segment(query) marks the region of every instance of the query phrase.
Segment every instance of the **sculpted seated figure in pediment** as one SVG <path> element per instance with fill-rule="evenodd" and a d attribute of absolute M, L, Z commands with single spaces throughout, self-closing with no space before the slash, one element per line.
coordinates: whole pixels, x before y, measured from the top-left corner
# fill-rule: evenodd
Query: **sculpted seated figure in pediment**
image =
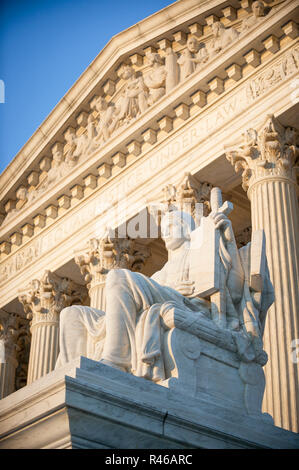
<path fill-rule="evenodd" d="M 120 99 L 117 105 L 117 109 L 116 111 L 118 120 L 120 124 L 125 123 L 131 119 L 135 118 L 143 112 L 148 108 L 147 97 L 147 90 L 145 85 L 144 80 L 142 75 L 138 75 L 132 67 L 128 65 L 125 65 L 122 70 L 121 77 L 125 82 L 125 85 Z"/>
<path fill-rule="evenodd" d="M 257 26 L 260 21 L 264 18 L 265 14 L 265 7 L 263 1 L 257 0 L 252 3 L 252 15 L 249 16 L 244 19 L 241 26 L 241 31 L 242 33 L 255 26 Z"/>
<path fill-rule="evenodd" d="M 227 47 L 232 43 L 237 40 L 239 36 L 239 32 L 233 27 L 229 28 L 225 28 L 222 22 L 218 21 L 213 23 L 211 28 L 213 37 L 211 42 L 209 45 L 209 53 L 211 57 L 220 52 Z"/>
<path fill-rule="evenodd" d="M 217 315 L 211 301 L 198 294 L 197 284 L 205 283 L 209 273 L 209 267 L 205 266 L 204 258 L 211 247 L 204 244 L 198 252 L 192 245 L 195 231 L 194 219 L 187 213 L 176 210 L 166 213 L 162 221 L 162 237 L 168 252 L 168 260 L 162 269 L 150 277 L 125 269 L 111 269 L 106 276 L 106 312 L 89 307 L 79 306 L 72 306 L 62 310 L 60 320 L 60 354 L 57 361 L 56 368 L 81 355 L 144 378 L 158 382 L 167 379 L 164 363 L 162 322 L 166 323 L 170 311 L 179 316 L 181 324 L 193 324 L 200 320 L 221 331 L 225 330 L 237 335 L 237 343 L 245 356 L 244 338 L 249 338 L 249 342 L 253 342 L 255 351 L 250 359 L 265 364 L 265 359 L 261 339 L 266 311 L 273 301 L 273 297 L 267 273 L 264 277 L 263 295 L 252 298 L 248 279 L 248 264 L 250 260 L 249 246 L 241 252 L 237 248 L 230 220 L 222 210 L 212 212 L 206 219 L 205 224 L 211 232 L 219 234 L 221 244 L 215 248 L 220 254 L 214 269 L 222 269 L 221 280 L 218 287 L 225 300 Z M 202 240 L 209 240 L 211 234 L 207 233 L 199 236 Z M 194 263 L 199 275 L 196 280 L 192 271 Z M 198 253 L 202 255 L 202 265 L 199 264 Z"/>
<path fill-rule="evenodd" d="M 181 80 L 183 80 L 192 74 L 199 69 L 201 65 L 202 65 L 208 61 L 209 57 L 206 47 L 203 43 L 199 43 L 197 39 L 191 36 L 187 42 L 187 48 L 183 52 L 181 56 L 178 60 L 178 64 L 180 65 L 181 76 Z"/>
<path fill-rule="evenodd" d="M 149 88 L 149 96 L 148 100 L 149 106 L 153 104 L 161 98 L 165 93 L 165 89 L 167 73 L 163 58 L 159 54 L 155 53 L 150 53 L 147 57 L 151 67 L 151 70 L 145 75 L 144 80 L 145 85 Z"/>

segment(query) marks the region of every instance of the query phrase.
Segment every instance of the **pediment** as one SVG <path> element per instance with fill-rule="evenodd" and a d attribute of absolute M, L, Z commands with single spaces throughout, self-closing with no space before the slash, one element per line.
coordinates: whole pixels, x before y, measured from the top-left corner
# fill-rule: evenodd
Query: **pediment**
<path fill-rule="evenodd" d="M 34 233 L 35 225 L 42 229 L 44 217 L 55 218 L 55 210 L 69 208 L 73 197 L 80 201 L 84 196 L 84 191 L 94 190 L 100 182 L 108 179 L 115 169 L 124 168 L 128 162 L 146 152 L 160 139 L 167 139 L 179 125 L 212 104 L 222 93 L 227 93 L 243 79 L 256 71 L 263 62 L 261 58 L 264 54 L 265 60 L 280 50 L 282 41 L 286 44 L 296 38 L 297 32 L 294 16 L 296 4 L 294 0 L 278 0 L 265 2 L 264 11 L 255 19 L 250 2 L 245 0 L 219 1 L 180 0 L 114 37 L 100 53 L 56 107 L 0 177 L 0 193 L 2 220 L 0 231 L 1 239 L 8 242 L 11 234 L 19 233 L 22 238 L 22 227 L 26 227 L 26 238 Z"/>

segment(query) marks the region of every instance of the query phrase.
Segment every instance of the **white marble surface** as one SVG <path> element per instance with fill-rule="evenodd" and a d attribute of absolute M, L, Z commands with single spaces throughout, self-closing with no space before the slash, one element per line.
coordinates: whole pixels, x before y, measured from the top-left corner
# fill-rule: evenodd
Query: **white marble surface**
<path fill-rule="evenodd" d="M 51 373 L 25 388 L 2 400 L 0 406 L 0 448 L 176 448 L 235 448 L 299 448 L 299 439 L 298 435 L 275 427 L 262 420 L 233 411 L 210 400 L 189 397 L 187 402 L 184 394 L 178 391 L 174 391 L 85 358 L 81 358 L 63 369 Z"/>

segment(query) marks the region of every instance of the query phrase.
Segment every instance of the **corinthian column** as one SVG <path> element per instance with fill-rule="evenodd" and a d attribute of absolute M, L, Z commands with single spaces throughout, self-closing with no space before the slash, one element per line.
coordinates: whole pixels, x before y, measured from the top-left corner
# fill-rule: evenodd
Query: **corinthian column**
<path fill-rule="evenodd" d="M 25 294 L 20 294 L 19 299 L 24 307 L 25 312 L 31 321 L 30 331 L 32 336 L 29 359 L 27 384 L 29 384 L 53 370 L 59 353 L 59 315 L 62 309 L 75 303 L 82 303 L 86 297 L 86 290 L 69 279 L 60 277 L 47 270 L 41 280 L 32 280 L 28 287 Z"/>
<path fill-rule="evenodd" d="M 271 280 L 275 290 L 275 302 L 269 310 L 267 317 L 264 335 L 264 347 L 269 356 L 269 361 L 265 368 L 266 380 L 266 389 L 264 397 L 263 409 L 272 415 L 276 425 L 295 432 L 299 431 L 299 365 L 294 358 L 293 345 L 299 337 L 299 316 L 298 265 L 299 238 L 297 189 L 295 171 L 295 164 L 298 157 L 298 149 L 296 145 L 296 129 L 283 127 L 274 116 L 268 116 L 266 123 L 259 132 L 253 129 L 248 130 L 244 135 L 244 142 L 242 146 L 227 153 L 228 160 L 234 165 L 236 170 L 242 169 L 243 188 L 247 191 L 251 204 L 252 230 L 264 229 L 266 239 L 266 248 Z"/>
<path fill-rule="evenodd" d="M 146 259 L 149 255 L 149 249 L 145 246 L 135 240 L 124 238 L 113 238 L 108 235 L 100 239 L 91 239 L 88 243 L 87 248 L 85 253 L 75 257 L 75 261 L 79 265 L 81 273 L 83 274 L 89 291 L 90 302 L 90 306 L 101 310 L 105 311 L 106 302 L 105 295 L 105 283 L 108 272 L 112 269 L 121 268 L 130 269 L 134 271 L 141 271 L 143 265 Z"/>

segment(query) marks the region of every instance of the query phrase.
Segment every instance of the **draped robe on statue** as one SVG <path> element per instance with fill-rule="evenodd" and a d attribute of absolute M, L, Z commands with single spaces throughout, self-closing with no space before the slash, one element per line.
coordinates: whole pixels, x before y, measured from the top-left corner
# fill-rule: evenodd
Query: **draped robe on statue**
<path fill-rule="evenodd" d="M 143 274 L 124 269 L 111 269 L 106 277 L 106 312 L 89 307 L 79 306 L 71 306 L 62 310 L 60 320 L 60 352 L 55 368 L 60 367 L 71 360 L 82 355 L 145 378 L 155 381 L 166 379 L 163 360 L 161 316 L 171 304 L 186 316 L 191 311 L 207 319 L 211 319 L 209 303 L 197 297 L 186 297 L 177 290 L 189 281 L 189 270 L 192 253 L 190 246 L 190 234 L 194 227 L 194 222 L 190 215 L 182 212 L 171 212 L 169 227 L 174 227 L 174 232 L 170 238 L 169 259 L 162 269 L 149 278 Z M 244 335 L 236 334 L 238 349 L 246 349 L 247 339 L 256 338 L 260 347 L 266 313 L 273 300 L 273 290 L 269 278 L 267 265 L 264 279 L 263 292 L 254 294 L 250 287 L 250 244 L 240 250 L 237 249 L 233 235 L 226 247 L 227 259 L 225 265 L 225 280 L 228 299 L 235 299 L 233 305 L 231 300 L 227 307 L 226 316 L 234 320 L 232 330 L 243 331 Z"/>
<path fill-rule="evenodd" d="M 195 311 L 206 316 L 210 315 L 206 302 L 197 298 L 190 299 L 184 296 L 174 289 L 175 286 L 189 279 L 189 242 L 186 241 L 175 256 L 165 264 L 163 268 L 150 278 L 140 273 L 132 272 L 126 269 L 113 269 L 108 273 L 106 281 L 106 313 L 91 307 L 77 306 L 68 307 L 61 312 L 60 327 L 60 353 L 57 361 L 56 368 L 76 357 L 83 355 L 95 360 L 111 363 L 138 376 L 148 378 L 155 381 L 163 380 L 165 376 L 161 348 L 160 308 L 166 301 L 172 301 L 185 310 Z"/>

